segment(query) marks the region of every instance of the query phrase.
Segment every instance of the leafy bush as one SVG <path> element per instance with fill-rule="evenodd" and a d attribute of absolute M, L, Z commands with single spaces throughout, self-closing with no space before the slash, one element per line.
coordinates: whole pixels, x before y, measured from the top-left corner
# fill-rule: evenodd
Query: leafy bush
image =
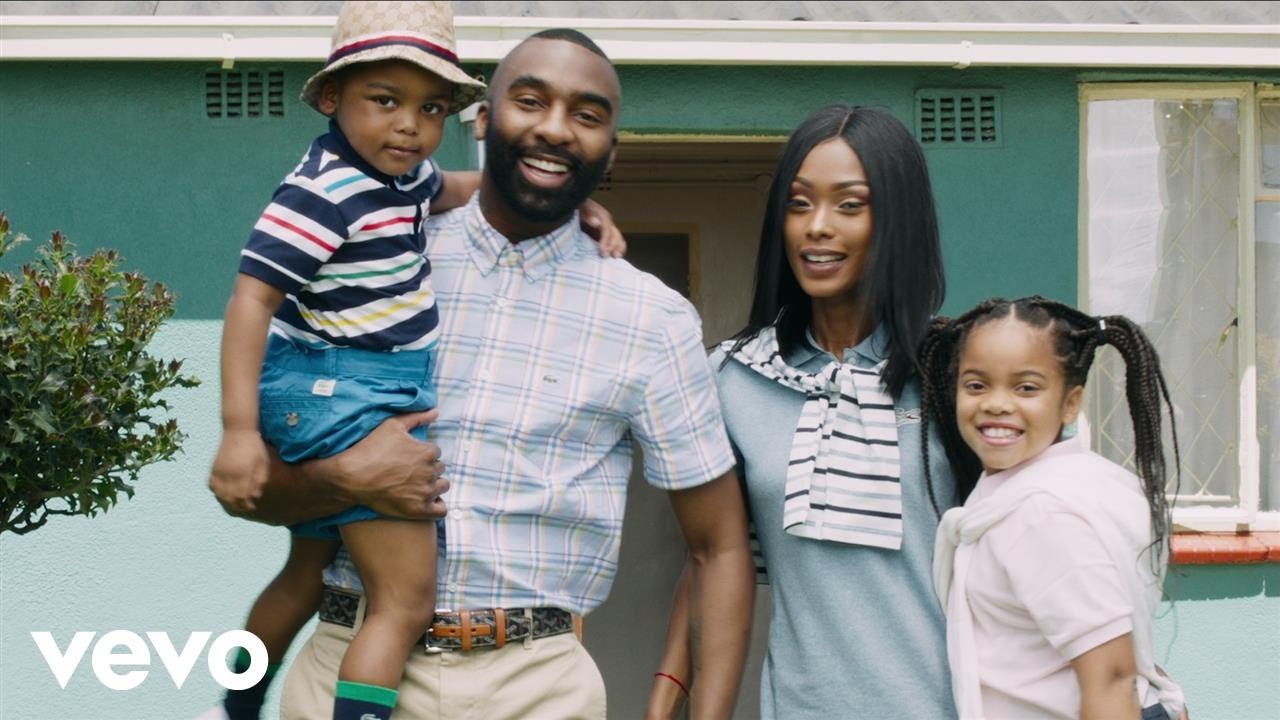
<path fill-rule="evenodd" d="M 195 387 L 198 379 L 180 374 L 180 361 L 161 361 L 145 353 L 146 345 L 173 310 L 173 293 L 137 274 L 119 271 L 116 251 L 99 251 L 88 257 L 77 257 L 71 244 L 56 231 L 35 262 L 22 267 L 18 276 L 0 272 L 0 532 L 27 533 L 45 524 L 51 515 L 94 515 L 115 505 L 121 492 L 132 498 L 134 484 L 143 466 L 174 457 L 184 437 L 173 420 L 160 418 L 170 407 L 158 394 L 171 387 Z M 10 236 L 8 219 L 0 213 L 0 257 L 25 238 Z"/>

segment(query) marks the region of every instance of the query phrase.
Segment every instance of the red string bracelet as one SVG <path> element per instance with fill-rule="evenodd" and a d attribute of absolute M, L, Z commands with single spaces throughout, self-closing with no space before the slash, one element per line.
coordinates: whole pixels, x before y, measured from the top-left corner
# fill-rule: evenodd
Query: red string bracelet
<path fill-rule="evenodd" d="M 689 695 L 689 691 L 683 682 L 671 674 L 659 671 L 654 674 L 654 677 L 663 677 L 668 679 L 675 683 L 682 691 L 687 698 Z"/>

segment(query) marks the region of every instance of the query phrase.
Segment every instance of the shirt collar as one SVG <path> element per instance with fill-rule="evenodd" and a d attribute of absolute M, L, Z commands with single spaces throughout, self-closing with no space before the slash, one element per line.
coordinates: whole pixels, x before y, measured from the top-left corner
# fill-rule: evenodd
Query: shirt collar
<path fill-rule="evenodd" d="M 328 133 L 321 137 L 320 141 L 323 148 L 369 177 L 385 185 L 403 190 L 418 181 L 422 166 L 420 165 L 407 174 L 398 178 L 389 175 L 380 171 L 365 160 L 353 147 L 335 120 L 330 118 Z"/>
<path fill-rule="evenodd" d="M 842 362 L 858 364 L 859 358 L 866 364 L 874 365 L 886 357 L 888 346 L 888 332 L 883 325 L 878 325 L 874 331 L 855 346 L 845 350 Z M 795 368 L 820 355 L 831 356 L 826 350 L 822 349 L 814 337 L 811 328 L 806 328 L 803 344 L 797 348 L 788 360 Z"/>
<path fill-rule="evenodd" d="M 482 275 L 487 275 L 500 265 L 520 268 L 527 279 L 535 281 L 545 276 L 566 260 L 581 252 L 583 247 L 578 213 L 575 211 L 569 221 L 546 234 L 513 243 L 490 224 L 481 211 L 478 191 L 472 197 L 465 209 L 465 224 L 470 256 Z"/>
<path fill-rule="evenodd" d="M 391 185 L 396 179 L 380 171 L 370 164 L 353 148 L 334 119 L 330 119 L 328 133 L 321 137 L 320 141 L 323 148 L 336 155 L 343 161 L 370 177 L 386 185 Z"/>

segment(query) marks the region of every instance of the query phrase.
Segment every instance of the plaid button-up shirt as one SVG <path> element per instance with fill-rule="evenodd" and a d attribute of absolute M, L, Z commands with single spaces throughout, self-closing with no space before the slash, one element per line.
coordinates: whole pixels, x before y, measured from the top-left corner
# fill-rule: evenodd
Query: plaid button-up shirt
<path fill-rule="evenodd" d="M 582 613 L 605 600 L 616 572 L 633 441 L 643 449 L 647 482 L 666 490 L 701 485 L 729 470 L 734 464 L 703 345 L 699 317 L 686 299 L 622 260 L 600 258 L 595 243 L 580 231 L 577 217 L 550 234 L 513 244 L 487 223 L 474 197 L 467 207 L 432 218 L 425 232 L 442 321 L 437 370 L 440 418 L 429 430 L 442 451 L 451 483 L 436 606 L 450 609 L 550 605 Z M 345 553 L 328 572 L 327 583 L 343 587 L 359 586 Z"/>

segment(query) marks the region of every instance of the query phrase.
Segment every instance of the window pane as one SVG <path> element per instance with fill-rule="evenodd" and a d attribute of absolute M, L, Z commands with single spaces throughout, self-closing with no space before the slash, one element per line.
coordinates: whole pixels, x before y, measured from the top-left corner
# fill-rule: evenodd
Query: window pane
<path fill-rule="evenodd" d="M 1280 188 L 1280 100 L 1274 99 L 1267 99 L 1260 102 L 1261 154 L 1262 182 L 1265 188 Z"/>
<path fill-rule="evenodd" d="M 1088 111 L 1087 171 L 1089 192 L 1088 279 L 1089 306 L 1094 314 L 1125 314 L 1140 324 L 1158 348 L 1175 407 L 1183 460 L 1182 497 L 1192 496 L 1197 504 L 1233 505 L 1238 502 L 1236 462 L 1237 442 L 1238 380 L 1235 330 L 1238 262 L 1239 153 L 1238 106 L 1234 100 L 1146 100 L 1091 101 Z M 1099 354 L 1089 392 L 1093 447 L 1112 459 L 1131 465 L 1132 432 L 1123 389 L 1124 363 L 1112 348 Z"/>
<path fill-rule="evenodd" d="M 1261 510 L 1280 510 L 1280 406 L 1280 293 L 1276 292 L 1276 283 L 1280 276 L 1280 202 L 1259 202 L 1256 206 L 1256 274 L 1258 307 L 1256 321 L 1256 360 L 1258 384 L 1258 419 L 1257 426 L 1260 449 L 1260 474 Z"/>
<path fill-rule="evenodd" d="M 1256 273 L 1258 308 L 1256 322 L 1257 337 L 1256 354 L 1258 386 L 1258 434 L 1260 449 L 1261 509 L 1266 510 L 1280 510 L 1280 293 L 1275 292 L 1275 284 L 1280 275 L 1280 201 L 1263 201 L 1256 204 Z M 1261 135 L 1261 159 L 1263 192 L 1275 197 L 1274 188 L 1280 188 L 1280 98 L 1266 98 L 1259 103 Z"/>

